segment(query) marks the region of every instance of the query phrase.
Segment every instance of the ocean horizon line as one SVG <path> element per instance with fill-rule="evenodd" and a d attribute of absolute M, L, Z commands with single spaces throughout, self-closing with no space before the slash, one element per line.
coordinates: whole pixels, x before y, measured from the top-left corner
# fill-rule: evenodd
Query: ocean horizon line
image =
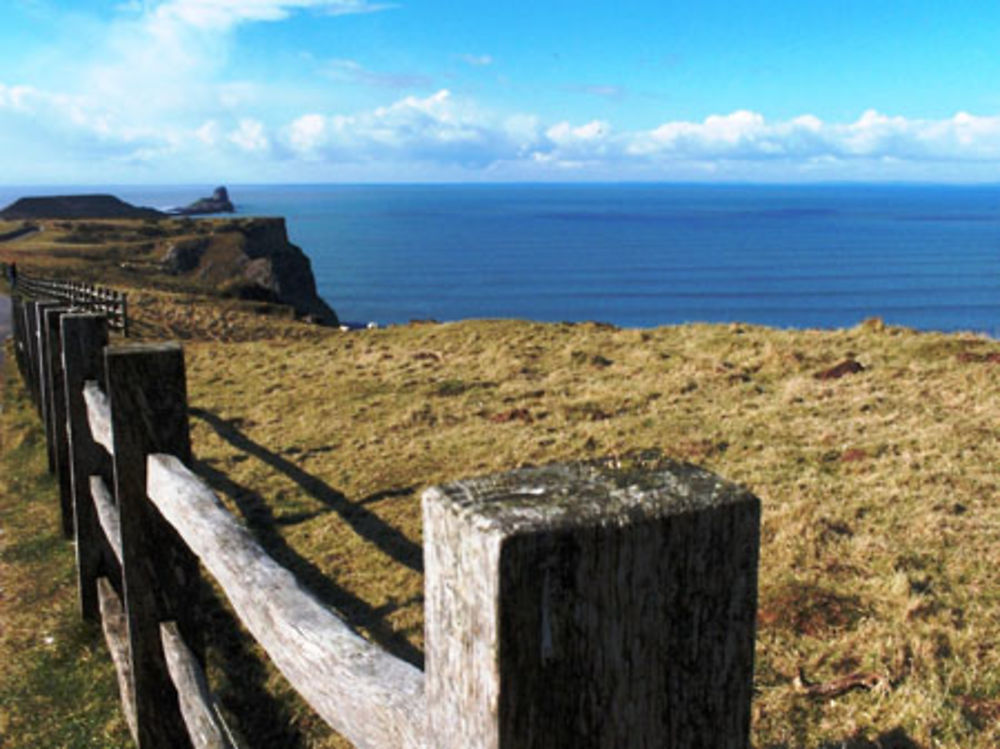
<path fill-rule="evenodd" d="M 22 188 L 60 189 L 65 188 L 125 188 L 130 189 L 154 187 L 204 189 L 220 185 L 230 188 L 251 187 L 356 187 L 362 188 L 383 187 L 558 187 L 640 187 L 647 186 L 712 188 L 785 187 L 791 188 L 826 187 L 836 188 L 861 187 L 937 188 L 978 189 L 988 187 L 1000 187 L 1000 178 L 993 180 L 902 180 L 898 179 L 876 180 L 674 180 L 657 179 L 643 180 L 500 180 L 356 181 L 319 180 L 315 181 L 272 181 L 250 182 L 220 180 L 176 181 L 92 182 L 88 181 L 0 183 L 0 190 L 4 191 Z"/>
<path fill-rule="evenodd" d="M 387 324 L 417 319 L 515 318 L 543 321 L 601 320 L 622 327 L 652 327 L 698 320 L 799 328 L 845 328 L 871 317 L 922 330 L 997 332 L 1000 306 L 1000 185 L 822 184 L 649 183 L 530 183 L 415 184 L 269 183 L 227 185 L 238 216 L 284 217 L 289 236 L 310 258 L 319 293 L 345 319 Z M 189 204 L 212 188 L 192 185 L 94 185 L 134 204 L 161 208 Z M 23 187 L 0 188 L 0 196 L 22 197 Z"/>

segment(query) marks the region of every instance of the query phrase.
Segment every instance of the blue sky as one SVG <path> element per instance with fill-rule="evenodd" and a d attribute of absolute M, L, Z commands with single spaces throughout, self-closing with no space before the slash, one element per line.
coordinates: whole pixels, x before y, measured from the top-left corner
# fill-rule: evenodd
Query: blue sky
<path fill-rule="evenodd" d="M 6 184 L 437 181 L 872 181 L 995 182 L 1000 176 L 1000 4 L 866 0 L 722 2 L 511 0 L 506 2 L 411 0 L 7 0 L 0 11 L 0 139 Z"/>

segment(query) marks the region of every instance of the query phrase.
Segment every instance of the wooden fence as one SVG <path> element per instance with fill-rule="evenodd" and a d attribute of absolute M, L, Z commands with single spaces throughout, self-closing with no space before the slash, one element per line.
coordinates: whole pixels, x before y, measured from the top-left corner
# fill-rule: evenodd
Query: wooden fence
<path fill-rule="evenodd" d="M 109 326 L 123 333 L 126 338 L 129 334 L 128 307 L 127 294 L 104 287 L 80 282 L 55 280 L 18 272 L 13 292 L 28 299 L 43 300 L 55 300 L 72 307 L 106 316 Z"/>
<path fill-rule="evenodd" d="M 671 464 L 653 471 L 577 463 L 529 469 L 432 488 L 423 494 L 426 673 L 359 636 L 277 564 L 223 506 L 204 481 L 191 472 L 183 353 L 178 345 L 109 345 L 105 317 L 73 312 L 54 303 L 14 300 L 16 358 L 47 426 L 53 470 L 58 475 L 65 533 L 75 539 L 82 616 L 102 623 L 118 674 L 125 715 L 140 749 L 235 746 L 206 683 L 198 578 L 202 568 L 214 577 L 240 619 L 301 696 L 338 732 L 363 749 L 444 749 L 675 748 L 748 749 L 754 649 L 760 504 L 749 492 L 691 465 Z"/>

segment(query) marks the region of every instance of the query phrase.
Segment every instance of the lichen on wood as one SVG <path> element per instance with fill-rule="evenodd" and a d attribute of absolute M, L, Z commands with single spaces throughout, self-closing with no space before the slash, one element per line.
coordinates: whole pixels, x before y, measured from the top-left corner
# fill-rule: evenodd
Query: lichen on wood
<path fill-rule="evenodd" d="M 431 747 L 474 746 L 488 749 L 607 748 L 618 747 L 744 749 L 748 746 L 754 646 L 760 503 L 749 491 L 693 466 L 664 460 L 656 470 L 591 463 L 525 469 L 428 489 L 423 498 L 426 593 L 427 690 Z"/>

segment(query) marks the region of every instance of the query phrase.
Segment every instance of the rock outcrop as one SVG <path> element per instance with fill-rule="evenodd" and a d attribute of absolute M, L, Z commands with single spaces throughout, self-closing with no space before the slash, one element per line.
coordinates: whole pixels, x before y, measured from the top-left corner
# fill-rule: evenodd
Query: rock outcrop
<path fill-rule="evenodd" d="M 215 189 L 211 197 L 201 198 L 185 207 L 172 209 L 170 213 L 174 215 L 198 215 L 235 212 L 235 208 L 229 197 L 227 187 L 221 186 Z"/>
<path fill-rule="evenodd" d="M 325 325 L 338 325 L 336 313 L 318 294 L 309 259 L 300 248 L 289 242 L 284 218 L 253 218 L 225 221 L 215 224 L 212 234 L 182 239 L 170 245 L 161 260 L 168 271 L 178 275 L 190 275 L 193 279 L 207 283 L 220 292 L 241 298 L 279 303 L 293 307 L 297 315 Z"/>
<path fill-rule="evenodd" d="M 134 206 L 114 196 L 105 194 L 74 195 L 30 197 L 21 198 L 0 211 L 0 218 L 7 220 L 57 219 L 132 219 L 163 218 L 167 215 L 154 209 Z"/>

